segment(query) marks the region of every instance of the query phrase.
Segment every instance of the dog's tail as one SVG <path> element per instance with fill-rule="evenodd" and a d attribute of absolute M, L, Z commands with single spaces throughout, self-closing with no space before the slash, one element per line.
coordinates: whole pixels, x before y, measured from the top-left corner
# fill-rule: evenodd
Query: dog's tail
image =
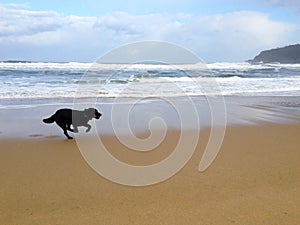
<path fill-rule="evenodd" d="M 45 119 L 43 119 L 44 124 L 45 123 L 51 123 L 55 122 L 55 114 L 50 117 Z"/>

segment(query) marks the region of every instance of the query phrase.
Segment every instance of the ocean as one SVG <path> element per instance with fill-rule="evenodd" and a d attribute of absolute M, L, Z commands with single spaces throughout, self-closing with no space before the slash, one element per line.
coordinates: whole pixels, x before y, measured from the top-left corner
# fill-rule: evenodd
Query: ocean
<path fill-rule="evenodd" d="M 199 66 L 195 65 L 132 64 L 128 65 L 124 64 L 99 64 L 70 62 L 66 63 L 9 62 L 0 62 L 0 101 L 5 102 L 12 100 L 23 100 L 61 98 L 81 98 L 96 97 L 103 98 L 108 97 L 112 98 L 121 97 L 167 97 L 187 95 L 191 96 L 206 95 L 245 96 L 300 96 L 300 64 L 259 64 L 253 65 L 245 62 L 241 63 L 213 63 Z"/>

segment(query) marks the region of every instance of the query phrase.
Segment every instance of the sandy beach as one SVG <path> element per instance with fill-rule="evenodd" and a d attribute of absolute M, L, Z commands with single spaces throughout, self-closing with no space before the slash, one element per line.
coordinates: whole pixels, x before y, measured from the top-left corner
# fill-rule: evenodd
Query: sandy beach
<path fill-rule="evenodd" d="M 108 180 L 94 171 L 84 159 L 75 140 L 67 140 L 58 126 L 54 124 L 43 124 L 42 119 L 54 113 L 57 108 L 72 107 L 72 102 L 51 103 L 47 100 L 27 103 L 10 101 L 10 105 L 0 110 L 0 224 L 11 225 L 20 224 L 24 225 L 43 224 L 113 224 L 179 224 L 281 224 L 296 225 L 300 224 L 299 208 L 300 204 L 300 178 L 299 99 L 295 97 L 258 98 L 246 97 L 226 97 L 227 116 L 226 120 L 227 126 L 225 136 L 219 153 L 209 168 L 203 172 L 199 172 L 198 167 L 209 139 L 210 131 L 210 113 L 205 98 L 197 97 L 195 101 L 199 115 L 200 125 L 199 130 L 192 130 L 187 126 L 182 129 L 192 135 L 197 132 L 199 139 L 194 153 L 183 169 L 166 181 L 148 186 L 137 187 L 121 185 Z M 129 164 L 140 166 L 149 165 L 162 161 L 172 154 L 180 136 L 180 131 L 175 122 L 178 116 L 165 102 L 153 99 L 135 105 L 132 116 L 128 118 L 135 134 L 141 138 L 147 138 L 149 134 L 148 125 L 150 119 L 159 115 L 168 125 L 166 136 L 156 148 L 150 151 L 136 151 L 124 146 L 113 132 L 111 114 L 114 104 L 112 99 L 101 99 L 101 105 L 96 105 L 104 116 L 92 124 L 92 131 L 97 130 L 103 144 L 116 159 Z M 123 112 L 136 100 L 122 99 L 115 118 L 123 118 Z M 179 97 L 176 101 L 184 108 L 186 102 Z M 91 136 L 83 136 L 80 138 L 91 138 Z M 126 131 L 123 137 L 128 138 Z M 79 131 L 84 134 L 84 130 Z"/>
<path fill-rule="evenodd" d="M 42 1 L 32 0 L 20 1 L 4 0 L 0 5 L 0 225 L 300 225 L 300 15 L 300 1 L 293 0 L 233 1 L 190 1 L 111 1 Z"/>
<path fill-rule="evenodd" d="M 204 172 L 200 173 L 197 168 L 204 149 L 210 131 L 205 130 L 200 133 L 200 140 L 195 153 L 192 158 L 182 170 L 170 179 L 159 184 L 143 187 L 130 187 L 117 184 L 105 179 L 92 170 L 83 159 L 74 140 L 70 141 L 56 136 L 32 136 L 26 139 L 2 139 L 0 143 L 0 174 L 1 178 L 0 199 L 0 224 L 10 225 L 15 224 L 124 224 L 255 224 L 285 224 L 296 225 L 300 223 L 299 209 L 300 205 L 300 166 L 299 135 L 300 125 L 279 125 L 269 123 L 258 126 L 237 126 L 228 128 L 219 154 L 213 164 Z M 173 142 L 178 136 L 178 132 L 174 131 L 167 134 L 166 142 L 155 151 L 164 153 L 146 155 L 148 160 L 155 160 L 169 154 L 169 150 L 173 148 Z M 125 148 L 116 143 L 115 136 L 102 136 L 103 141 L 115 150 L 114 155 L 122 160 L 130 162 L 130 158 L 135 157 L 134 153 L 124 154 Z"/>

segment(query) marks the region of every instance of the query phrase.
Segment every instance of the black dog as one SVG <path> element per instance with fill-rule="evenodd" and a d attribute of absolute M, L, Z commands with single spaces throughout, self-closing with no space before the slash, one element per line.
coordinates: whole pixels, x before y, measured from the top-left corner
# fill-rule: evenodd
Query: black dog
<path fill-rule="evenodd" d="M 91 127 L 87 122 L 93 118 L 99 119 L 102 115 L 103 114 L 99 113 L 97 109 L 93 108 L 89 108 L 82 111 L 75 110 L 69 109 L 60 109 L 55 112 L 51 117 L 44 119 L 43 120 L 44 123 L 51 123 L 56 122 L 56 124 L 62 128 L 64 132 L 68 139 L 73 139 L 67 132 L 67 130 L 76 133 L 78 132 L 78 126 L 82 126 L 87 127 L 86 133 L 90 131 Z M 72 123 L 73 128 L 72 130 L 71 125 Z"/>

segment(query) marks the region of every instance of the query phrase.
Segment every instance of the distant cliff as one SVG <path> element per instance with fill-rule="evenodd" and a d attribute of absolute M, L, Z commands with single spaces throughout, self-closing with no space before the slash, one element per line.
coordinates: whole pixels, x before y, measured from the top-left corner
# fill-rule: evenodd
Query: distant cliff
<path fill-rule="evenodd" d="M 280 48 L 273 49 L 260 52 L 254 59 L 250 60 L 248 60 L 248 62 L 253 63 L 261 63 L 259 62 L 266 63 L 286 63 L 291 64 L 300 63 L 300 44 L 295 44 L 297 45 L 292 45 Z"/>

